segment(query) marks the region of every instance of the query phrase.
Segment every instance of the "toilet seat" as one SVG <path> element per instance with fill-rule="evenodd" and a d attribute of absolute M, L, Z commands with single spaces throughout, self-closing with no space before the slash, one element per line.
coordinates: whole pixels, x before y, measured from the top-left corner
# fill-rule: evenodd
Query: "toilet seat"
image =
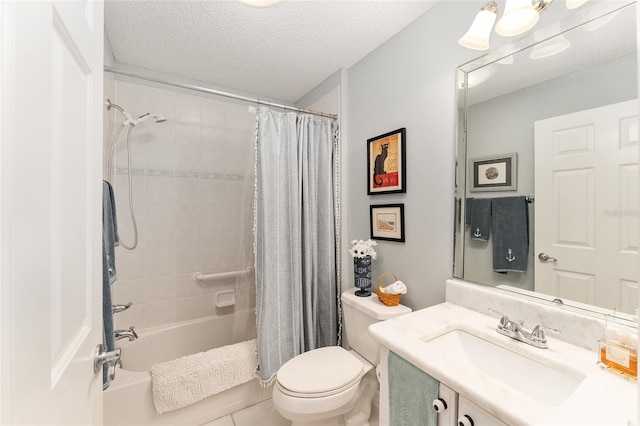
<path fill-rule="evenodd" d="M 332 346 L 312 350 L 297 356 L 290 360 L 281 367 L 277 374 L 277 385 L 281 392 L 287 395 L 302 398 L 318 398 L 337 394 L 357 384 L 365 373 L 363 363 L 348 351 L 338 346 Z"/>

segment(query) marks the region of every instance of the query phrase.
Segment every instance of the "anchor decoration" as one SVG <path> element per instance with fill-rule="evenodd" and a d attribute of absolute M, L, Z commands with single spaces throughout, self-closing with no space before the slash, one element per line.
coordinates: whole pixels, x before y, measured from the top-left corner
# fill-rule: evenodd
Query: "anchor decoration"
<path fill-rule="evenodd" d="M 479 227 L 477 227 L 474 234 L 472 235 L 475 237 L 481 237 L 482 235 L 482 234 L 479 229 Z"/>
<path fill-rule="evenodd" d="M 516 260 L 516 256 L 513 255 L 512 249 L 509 248 L 508 250 L 508 254 L 506 258 L 507 261 L 512 262 L 515 260 Z"/>

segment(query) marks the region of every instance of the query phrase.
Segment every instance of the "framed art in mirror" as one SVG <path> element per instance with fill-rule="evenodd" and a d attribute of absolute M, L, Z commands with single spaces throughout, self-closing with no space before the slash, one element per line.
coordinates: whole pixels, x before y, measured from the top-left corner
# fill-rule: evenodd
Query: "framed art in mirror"
<path fill-rule="evenodd" d="M 401 242 L 405 242 L 404 215 L 404 204 L 389 204 L 385 205 L 370 205 L 370 224 L 371 238 L 374 239 Z"/>
<path fill-rule="evenodd" d="M 472 179 L 472 183 L 470 187 L 470 192 L 495 191 L 513 191 L 517 190 L 517 153 L 509 153 L 509 154 L 490 156 L 491 157 L 474 158 L 470 160 L 470 175 Z"/>
<path fill-rule="evenodd" d="M 371 195 L 391 193 L 406 193 L 405 149 L 406 143 L 406 128 L 401 128 L 367 140 L 367 174 L 368 172 L 367 194 Z"/>

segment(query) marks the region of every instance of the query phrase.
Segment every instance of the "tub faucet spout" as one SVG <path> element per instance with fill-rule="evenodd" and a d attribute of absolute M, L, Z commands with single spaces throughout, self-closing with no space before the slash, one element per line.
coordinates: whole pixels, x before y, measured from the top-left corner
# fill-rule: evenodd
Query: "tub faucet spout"
<path fill-rule="evenodd" d="M 116 330 L 114 331 L 115 339 L 116 341 L 122 339 L 126 338 L 130 341 L 135 341 L 138 337 L 138 336 L 134 329 L 134 326 L 132 326 L 127 330 Z"/>

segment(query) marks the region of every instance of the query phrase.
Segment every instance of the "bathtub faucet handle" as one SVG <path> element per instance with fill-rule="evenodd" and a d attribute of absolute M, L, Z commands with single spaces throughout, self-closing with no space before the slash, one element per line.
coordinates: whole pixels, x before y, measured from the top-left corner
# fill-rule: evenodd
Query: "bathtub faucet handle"
<path fill-rule="evenodd" d="M 134 326 L 132 326 L 127 330 L 115 330 L 114 333 L 115 341 L 126 338 L 130 341 L 135 341 L 138 337 L 138 336 L 134 329 Z"/>
<path fill-rule="evenodd" d="M 113 314 L 118 313 L 124 311 L 128 309 L 132 306 L 132 302 L 130 302 L 124 305 L 112 305 L 112 312 Z"/>

